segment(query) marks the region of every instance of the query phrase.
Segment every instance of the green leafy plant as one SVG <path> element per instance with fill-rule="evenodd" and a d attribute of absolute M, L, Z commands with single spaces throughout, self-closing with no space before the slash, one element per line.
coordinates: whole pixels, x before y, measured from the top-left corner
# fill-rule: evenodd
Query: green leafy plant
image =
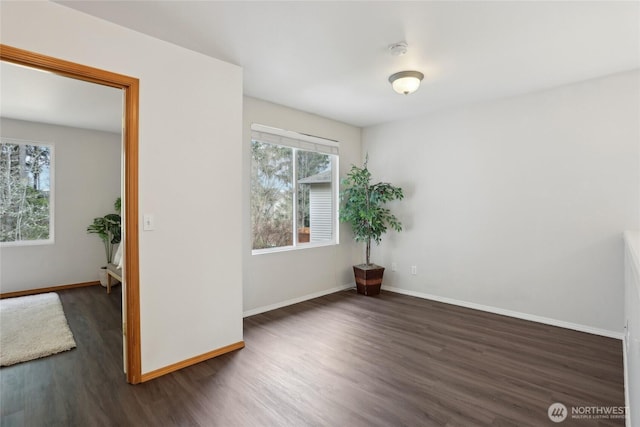
<path fill-rule="evenodd" d="M 93 223 L 87 227 L 87 232 L 90 234 L 97 234 L 103 242 L 105 249 L 107 263 L 112 263 L 114 252 L 114 245 L 120 243 L 121 239 L 121 218 L 120 214 L 121 206 L 121 199 L 120 197 L 115 200 L 114 207 L 117 213 L 111 213 L 102 217 L 94 218 Z"/>
<path fill-rule="evenodd" d="M 380 182 L 375 184 L 371 184 L 371 174 L 367 167 L 368 155 L 362 168 L 352 165 L 349 173 L 341 182 L 343 189 L 340 193 L 340 197 L 343 204 L 339 214 L 339 221 L 349 223 L 353 229 L 355 241 L 362 241 L 366 243 L 366 265 L 371 265 L 370 258 L 371 240 L 379 244 L 383 234 L 387 232 L 389 227 L 397 231 L 402 231 L 402 223 L 383 205 L 389 201 L 403 199 L 404 195 L 402 189 L 388 183 Z"/>

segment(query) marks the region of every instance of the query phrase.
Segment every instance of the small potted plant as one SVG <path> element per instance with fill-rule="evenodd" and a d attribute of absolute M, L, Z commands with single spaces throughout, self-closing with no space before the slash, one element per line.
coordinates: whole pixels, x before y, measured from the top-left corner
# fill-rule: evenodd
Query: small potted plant
<path fill-rule="evenodd" d="M 369 295 L 379 295 L 384 271 L 384 267 L 370 263 L 371 240 L 379 244 L 383 235 L 389 227 L 397 231 L 402 231 L 402 226 L 400 222 L 384 204 L 393 200 L 403 199 L 404 195 L 402 189 L 388 183 L 380 182 L 375 184 L 371 184 L 371 174 L 367 167 L 368 155 L 362 168 L 352 165 L 351 170 L 341 182 L 343 188 L 340 193 L 340 197 L 343 204 L 339 214 L 340 221 L 349 223 L 353 230 L 355 240 L 365 242 L 366 246 L 366 263 L 353 266 L 357 290 L 360 294 Z"/>
<path fill-rule="evenodd" d="M 103 242 L 104 245 L 107 264 L 111 263 L 113 259 L 115 245 L 119 244 L 121 240 L 121 218 L 120 214 L 121 206 L 121 199 L 119 196 L 114 203 L 114 208 L 117 213 L 111 213 L 101 217 L 94 218 L 93 223 L 87 227 L 87 232 L 90 234 L 97 234 Z M 100 282 L 105 288 L 107 285 L 107 281 L 106 266 L 102 266 L 99 271 Z"/>

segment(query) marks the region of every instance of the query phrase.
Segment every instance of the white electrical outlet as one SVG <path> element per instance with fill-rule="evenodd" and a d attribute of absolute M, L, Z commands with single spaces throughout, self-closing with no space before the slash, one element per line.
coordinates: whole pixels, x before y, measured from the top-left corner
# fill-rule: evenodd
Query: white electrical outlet
<path fill-rule="evenodd" d="M 392 262 L 391 267 L 391 271 L 393 272 L 397 271 L 397 264 L 396 262 Z"/>
<path fill-rule="evenodd" d="M 624 331 L 624 341 L 626 345 L 626 348 L 627 352 L 629 351 L 631 338 L 630 335 L 629 324 L 629 320 L 627 319 L 625 320 Z"/>
<path fill-rule="evenodd" d="M 417 266 L 411 266 L 411 274 L 413 275 L 417 275 Z"/>

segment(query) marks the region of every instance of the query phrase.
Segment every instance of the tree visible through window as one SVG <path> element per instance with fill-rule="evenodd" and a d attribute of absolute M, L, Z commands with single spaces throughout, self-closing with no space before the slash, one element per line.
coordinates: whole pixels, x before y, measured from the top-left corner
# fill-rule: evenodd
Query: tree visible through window
<path fill-rule="evenodd" d="M 48 240 L 52 239 L 51 214 L 51 184 L 52 150 L 51 146 L 5 139 L 0 140 L 0 242 L 15 242 Z"/>
<path fill-rule="evenodd" d="M 293 245 L 293 229 L 292 225 L 293 213 L 293 181 L 292 148 L 279 146 L 252 140 L 251 198 L 251 209 L 253 229 L 253 249 L 259 249 Z"/>
<path fill-rule="evenodd" d="M 252 249 L 260 249 L 284 247 L 307 243 L 330 241 L 334 240 L 333 225 L 335 221 L 335 187 L 333 180 L 334 155 L 252 139 L 251 188 L 251 213 L 253 242 Z"/>

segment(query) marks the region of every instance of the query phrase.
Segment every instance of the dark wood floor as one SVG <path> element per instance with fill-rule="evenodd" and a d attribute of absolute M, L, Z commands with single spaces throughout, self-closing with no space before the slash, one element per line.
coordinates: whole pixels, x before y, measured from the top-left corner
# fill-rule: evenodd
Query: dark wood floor
<path fill-rule="evenodd" d="M 624 406 L 622 346 L 619 341 L 386 292 L 379 297 L 364 297 L 345 291 L 245 319 L 245 348 L 137 386 L 126 385 L 122 372 L 119 287 L 109 296 L 100 286 L 59 292 L 78 348 L 51 357 L 0 369 L 1 426 L 438 426 L 465 426 L 624 425 L 624 420 L 578 420 L 569 418 L 561 424 L 551 423 L 546 412 L 553 401 L 570 406 Z"/>

